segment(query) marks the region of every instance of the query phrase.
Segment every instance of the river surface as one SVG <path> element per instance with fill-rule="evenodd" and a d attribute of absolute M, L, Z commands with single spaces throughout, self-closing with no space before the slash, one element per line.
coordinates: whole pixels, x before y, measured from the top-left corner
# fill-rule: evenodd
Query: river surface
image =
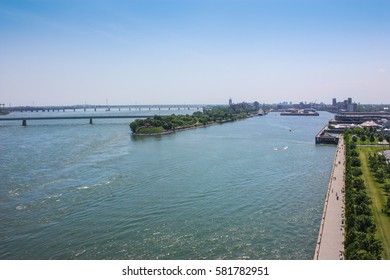
<path fill-rule="evenodd" d="M 179 132 L 174 134 L 151 137 L 135 137 L 131 135 L 127 119 L 94 120 L 94 125 L 87 124 L 89 120 L 71 120 L 29 121 L 27 127 L 22 127 L 19 121 L 0 122 L 0 259 L 283 259 L 313 259 L 335 147 L 315 145 L 314 136 L 334 115 L 321 111 L 319 117 L 305 117 L 281 116 L 275 113 L 240 121 Z M 55 112 L 51 113 L 30 113 L 34 116 L 65 114 Z M 8 117 L 17 117 L 25 114 L 12 112 Z M 81 115 L 85 112 L 68 112 L 68 115 Z"/>

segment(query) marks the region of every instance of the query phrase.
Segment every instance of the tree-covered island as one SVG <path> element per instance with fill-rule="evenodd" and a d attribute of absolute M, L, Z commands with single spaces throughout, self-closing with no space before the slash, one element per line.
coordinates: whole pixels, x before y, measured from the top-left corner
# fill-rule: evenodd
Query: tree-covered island
<path fill-rule="evenodd" d="M 202 113 L 199 111 L 195 112 L 191 115 L 177 115 L 173 114 L 164 116 L 156 115 L 152 117 L 144 119 L 138 119 L 129 124 L 134 135 L 151 135 L 166 134 L 187 129 L 234 121 L 258 115 L 262 115 L 263 113 L 258 102 L 248 103 L 242 102 L 244 103 L 233 104 L 226 106 L 216 106 L 209 108 L 205 108 Z"/>

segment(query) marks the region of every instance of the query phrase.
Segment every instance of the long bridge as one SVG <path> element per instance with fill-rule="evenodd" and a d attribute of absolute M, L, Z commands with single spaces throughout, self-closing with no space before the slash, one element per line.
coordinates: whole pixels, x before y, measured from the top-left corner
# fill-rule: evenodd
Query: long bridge
<path fill-rule="evenodd" d="M 27 126 L 27 121 L 30 120 L 60 120 L 89 119 L 89 124 L 93 124 L 93 119 L 123 119 L 140 118 L 144 118 L 153 117 L 153 115 L 113 115 L 101 116 L 98 115 L 94 116 L 90 115 L 88 116 L 55 116 L 33 117 L 6 117 L 0 118 L 0 121 L 22 121 L 22 126 Z"/>
<path fill-rule="evenodd" d="M 170 110 L 200 110 L 206 107 L 212 106 L 214 105 L 196 104 L 184 104 L 160 105 L 154 104 L 156 105 L 81 105 L 59 106 L 23 106 L 5 107 L 1 107 L 9 112 L 57 112 L 74 111 L 78 110 L 87 111 L 93 110 L 91 111 L 103 110 L 108 111 L 115 110 L 119 111 L 124 110 L 129 110 L 127 111 L 136 110 L 140 111 L 143 110 L 163 110 L 161 109 Z"/>
<path fill-rule="evenodd" d="M 0 117 L 0 121 L 21 121 L 23 126 L 27 126 L 27 121 L 34 120 L 56 120 L 89 119 L 89 123 L 93 125 L 93 119 L 120 119 L 143 118 L 153 117 L 155 115 L 149 111 L 172 110 L 202 110 L 216 105 L 194 104 L 187 104 L 141 105 L 81 105 L 59 106 L 24 106 L 6 107 L 1 104 L 4 112 L 11 113 L 30 113 L 25 116 L 24 115 L 12 117 L 11 115 Z M 34 116 L 34 113 L 39 112 L 67 112 L 65 111 L 78 112 L 83 112 L 82 115 L 72 115 L 68 116 L 61 114 L 52 113 L 48 115 L 42 115 Z M 124 115 L 124 113 L 119 114 L 95 115 L 97 111 L 105 111 L 105 113 L 116 111 L 122 111 L 120 110 L 137 112 L 134 114 Z M 141 113 L 143 110 L 145 114 Z"/>

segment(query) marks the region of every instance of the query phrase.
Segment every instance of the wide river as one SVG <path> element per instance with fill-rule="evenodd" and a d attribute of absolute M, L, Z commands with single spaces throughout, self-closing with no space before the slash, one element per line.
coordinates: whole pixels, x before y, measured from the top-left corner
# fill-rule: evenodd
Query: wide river
<path fill-rule="evenodd" d="M 321 111 L 319 117 L 284 117 L 274 113 L 237 122 L 190 130 L 168 135 L 152 137 L 135 137 L 130 134 L 129 120 L 95 120 L 93 125 L 88 124 L 88 120 L 71 120 L 29 121 L 27 127 L 21 127 L 21 121 L 0 122 L 0 259 L 283 259 L 313 259 L 335 147 L 315 145 L 314 136 L 334 115 Z M 11 113 L 8 117 L 24 115 L 21 113 Z M 55 113 L 45 113 L 54 115 L 83 113 Z M 41 117 L 43 113 L 29 113 Z"/>

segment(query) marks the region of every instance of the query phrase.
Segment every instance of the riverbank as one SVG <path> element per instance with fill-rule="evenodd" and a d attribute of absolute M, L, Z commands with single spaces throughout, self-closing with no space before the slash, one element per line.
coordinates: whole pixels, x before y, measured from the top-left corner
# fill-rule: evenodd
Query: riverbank
<path fill-rule="evenodd" d="M 133 132 L 132 135 L 137 136 L 156 136 L 170 134 L 182 131 L 191 130 L 189 129 L 204 128 L 220 124 L 223 124 L 229 122 L 234 122 L 230 120 L 226 121 L 222 121 L 210 123 L 203 125 L 202 124 L 198 125 L 182 127 L 179 127 L 174 130 L 166 130 L 158 132 L 143 133 L 141 132 Z"/>
<path fill-rule="evenodd" d="M 319 232 L 314 258 L 316 260 L 340 260 L 344 259 L 344 244 L 343 246 L 345 227 L 344 229 L 345 219 L 345 149 L 343 136 L 340 136 L 334 160 L 324 207 L 323 215 Z"/>
<path fill-rule="evenodd" d="M 247 103 L 241 103 L 237 104 L 232 104 L 229 106 L 215 106 L 211 108 L 205 108 L 203 112 L 197 111 L 190 115 L 177 115 L 173 114 L 169 115 L 157 115 L 144 119 L 137 119 L 129 124 L 131 131 L 136 135 L 156 135 L 167 134 L 178 131 L 204 126 L 234 121 L 247 118 L 256 115 L 264 115 L 264 111 L 259 109 L 258 107 Z"/>

